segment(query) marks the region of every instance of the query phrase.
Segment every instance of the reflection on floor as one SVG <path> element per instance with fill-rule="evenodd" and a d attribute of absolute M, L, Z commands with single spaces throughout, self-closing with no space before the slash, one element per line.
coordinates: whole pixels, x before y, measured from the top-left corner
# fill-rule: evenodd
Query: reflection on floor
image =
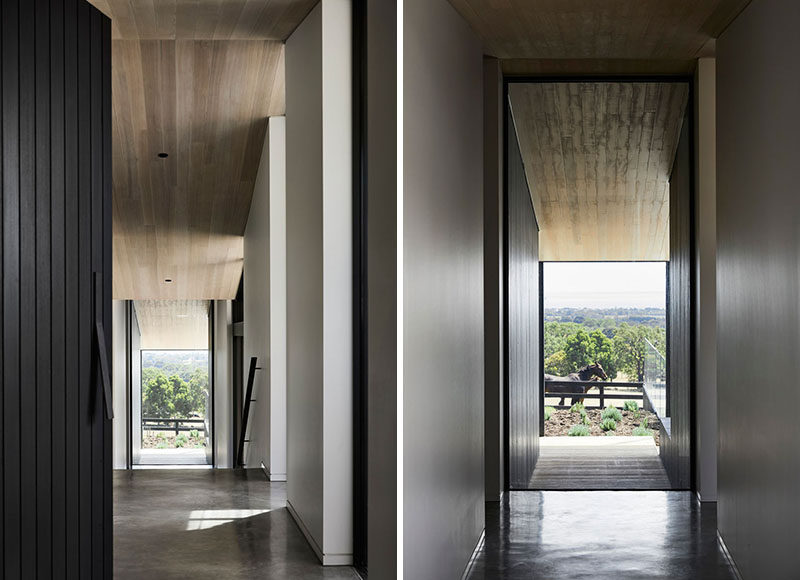
<path fill-rule="evenodd" d="M 500 503 L 487 503 L 485 540 L 473 563 L 468 578 L 474 580 L 503 579 L 507 580 L 539 578 L 547 579 L 730 580 L 734 577 L 716 540 L 716 504 L 699 504 L 690 492 L 657 492 L 649 491 L 535 492 L 508 492 Z"/>
<path fill-rule="evenodd" d="M 268 483 L 259 469 L 241 473 L 227 470 L 139 470 L 114 472 L 114 575 L 116 579 L 200 580 L 204 579 L 225 580 L 262 578 L 279 579 L 354 579 L 359 578 L 350 567 L 322 567 L 286 509 L 286 483 Z"/>
<path fill-rule="evenodd" d="M 530 484 L 530 489 L 539 490 L 669 490 L 671 486 L 652 437 L 634 437 L 612 436 L 608 437 L 544 437 L 540 439 L 540 454 Z"/>
<path fill-rule="evenodd" d="M 141 449 L 139 465 L 208 465 L 208 460 L 205 448 L 185 449 Z"/>

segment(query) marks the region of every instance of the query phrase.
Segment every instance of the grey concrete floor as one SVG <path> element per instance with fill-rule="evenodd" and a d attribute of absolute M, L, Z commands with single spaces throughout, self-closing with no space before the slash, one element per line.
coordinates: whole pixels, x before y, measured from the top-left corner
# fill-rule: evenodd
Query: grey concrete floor
<path fill-rule="evenodd" d="M 293 579 L 354 579 L 359 578 L 350 567 L 322 567 L 308 544 L 286 509 L 286 484 L 267 482 L 260 471 L 236 472 L 229 470 L 161 470 L 118 471 L 114 473 L 114 573 L 116 579 L 184 580 Z"/>
<path fill-rule="evenodd" d="M 472 565 L 469 579 L 533 579 L 728 580 L 735 579 L 716 540 L 716 512 L 714 504 L 699 504 L 690 492 L 630 491 L 542 491 L 508 492 L 501 503 L 487 503 L 485 540 Z"/>

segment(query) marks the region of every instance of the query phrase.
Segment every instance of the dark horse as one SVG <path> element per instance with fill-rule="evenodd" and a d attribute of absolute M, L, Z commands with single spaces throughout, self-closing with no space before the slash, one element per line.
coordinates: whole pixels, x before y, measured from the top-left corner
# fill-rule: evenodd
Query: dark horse
<path fill-rule="evenodd" d="M 544 381 L 589 381 L 595 376 L 607 382 L 608 378 L 600 363 L 596 362 L 581 369 L 576 373 L 571 373 L 566 377 L 544 374 Z M 548 386 L 545 383 L 545 393 L 562 393 L 579 392 L 585 394 L 590 387 L 585 386 L 555 385 Z M 575 398 L 571 398 L 571 406 L 578 402 L 583 402 L 584 398 L 582 397 L 577 402 Z M 565 397 L 561 397 L 559 405 L 564 405 Z"/>

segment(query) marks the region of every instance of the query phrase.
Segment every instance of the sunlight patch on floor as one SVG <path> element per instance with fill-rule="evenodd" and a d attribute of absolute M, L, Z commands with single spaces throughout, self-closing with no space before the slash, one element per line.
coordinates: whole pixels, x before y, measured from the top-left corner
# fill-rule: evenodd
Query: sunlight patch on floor
<path fill-rule="evenodd" d="M 236 520 L 257 516 L 272 511 L 269 509 L 221 509 L 217 510 L 193 510 L 189 516 L 186 529 L 188 531 L 210 529 L 225 524 L 231 523 Z"/>

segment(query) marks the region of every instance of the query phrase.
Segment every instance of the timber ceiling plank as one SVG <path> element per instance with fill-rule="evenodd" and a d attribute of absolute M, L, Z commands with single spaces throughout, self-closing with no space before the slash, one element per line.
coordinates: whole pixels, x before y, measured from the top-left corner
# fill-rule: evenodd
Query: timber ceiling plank
<path fill-rule="evenodd" d="M 241 274 L 244 232 L 268 117 L 285 114 L 284 42 L 314 7 L 319 0 L 89 0 L 112 19 L 114 296 L 120 299 L 233 299 Z M 161 151 L 169 155 L 164 159 L 156 157 Z"/>
<path fill-rule="evenodd" d="M 280 41 L 114 40 L 113 45 L 113 181 L 114 297 L 118 299 L 229 299 L 235 296 L 242 267 L 244 233 L 268 117 L 284 114 L 284 47 Z M 169 155 L 164 159 L 157 157 L 162 152 Z"/>
<path fill-rule="evenodd" d="M 546 83 L 513 83 L 509 85 L 509 97 L 532 198 L 540 228 L 540 258 L 545 261 L 668 260 L 669 190 L 668 182 L 688 98 L 688 85 L 684 83 L 636 82 L 612 82 Z"/>

